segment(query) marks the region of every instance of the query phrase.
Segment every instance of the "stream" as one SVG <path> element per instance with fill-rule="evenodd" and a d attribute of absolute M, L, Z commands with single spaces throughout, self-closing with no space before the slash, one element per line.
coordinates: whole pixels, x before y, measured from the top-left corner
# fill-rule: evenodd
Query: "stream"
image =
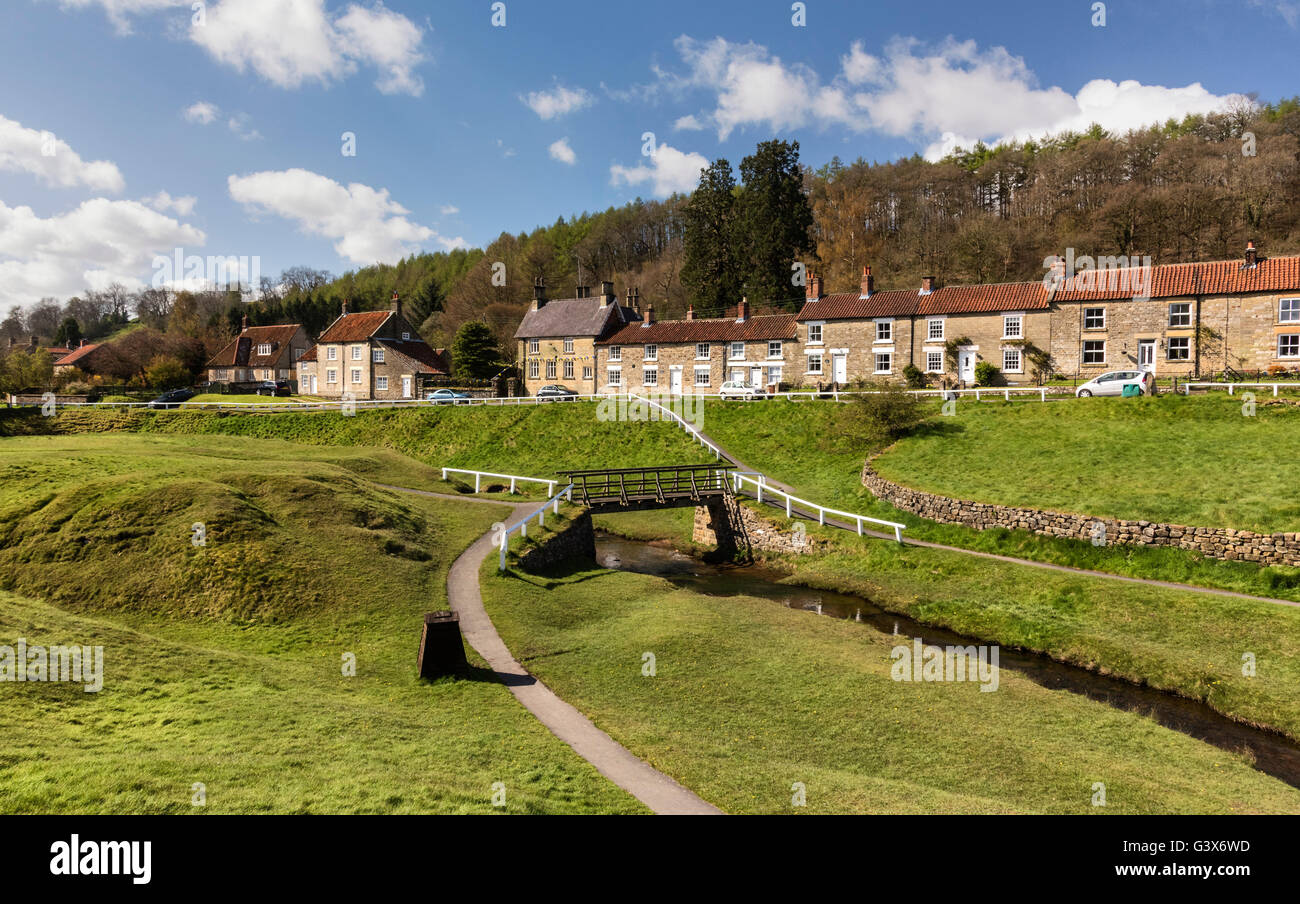
<path fill-rule="evenodd" d="M 966 646 L 989 643 L 937 627 L 922 624 L 906 616 L 892 614 L 857 596 L 779 583 L 784 574 L 758 566 L 721 566 L 709 564 L 664 545 L 626 539 L 598 531 L 596 535 L 597 562 L 607 568 L 663 577 L 675 585 L 710 597 L 750 596 L 819 615 L 856 621 L 906 642 L 919 637 L 925 644 Z M 1168 728 L 1230 752 L 1250 752 L 1256 769 L 1300 789 L 1300 745 L 1283 736 L 1235 721 L 1199 702 L 1060 662 L 1043 655 L 999 646 L 1000 668 L 1008 669 L 1048 689 L 1074 692 L 1117 709 L 1141 714 Z"/>

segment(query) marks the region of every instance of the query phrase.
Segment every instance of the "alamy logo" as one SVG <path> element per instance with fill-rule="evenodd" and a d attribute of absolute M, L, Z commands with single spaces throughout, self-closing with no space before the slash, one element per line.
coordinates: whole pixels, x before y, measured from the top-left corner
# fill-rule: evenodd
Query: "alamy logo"
<path fill-rule="evenodd" d="M 0 682 L 64 682 L 81 683 L 87 693 L 97 693 L 103 686 L 103 647 L 61 646 L 28 645 L 25 638 L 20 638 L 14 646 L 0 644 Z"/>
<path fill-rule="evenodd" d="M 999 682 L 999 646 L 943 646 L 923 645 L 921 638 L 914 638 L 911 646 L 899 645 L 892 648 L 891 657 L 895 661 L 891 668 L 891 678 L 895 681 L 939 682 L 944 681 L 981 683 L 980 692 L 996 692 Z"/>
<path fill-rule="evenodd" d="M 130 875 L 135 885 L 149 884 L 151 877 L 151 842 L 105 841 L 81 841 L 79 835 L 73 833 L 69 841 L 56 841 L 51 846 L 50 873 L 57 876 L 71 876 Z"/>

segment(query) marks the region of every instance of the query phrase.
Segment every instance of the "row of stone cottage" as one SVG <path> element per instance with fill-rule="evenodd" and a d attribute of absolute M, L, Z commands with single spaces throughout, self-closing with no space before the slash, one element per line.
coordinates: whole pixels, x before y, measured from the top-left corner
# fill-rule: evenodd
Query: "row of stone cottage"
<path fill-rule="evenodd" d="M 1010 385 L 1033 382 L 1030 351 L 1050 353 L 1056 372 L 1089 378 L 1111 370 L 1148 370 L 1158 375 L 1187 377 L 1231 368 L 1255 370 L 1300 370 L 1300 257 L 1261 258 L 1251 242 L 1242 259 L 1065 273 L 1063 261 L 1044 281 L 939 287 L 931 276 L 916 290 L 876 290 L 869 266 L 856 292 L 824 294 L 821 276 L 809 274 L 804 305 L 798 313 L 752 314 L 743 298 L 726 317 L 656 320 L 653 304 L 642 305 L 634 288 L 621 304 L 608 281 L 597 296 L 581 285 L 573 299 L 549 300 L 542 282 L 534 286 L 534 299 L 515 335 L 526 392 L 556 383 L 584 394 L 652 388 L 675 392 L 715 392 L 725 380 L 792 387 L 900 379 L 910 364 L 934 383 L 944 379 L 970 385 L 979 361 L 992 362 Z M 944 353 L 955 342 L 955 361 Z"/>

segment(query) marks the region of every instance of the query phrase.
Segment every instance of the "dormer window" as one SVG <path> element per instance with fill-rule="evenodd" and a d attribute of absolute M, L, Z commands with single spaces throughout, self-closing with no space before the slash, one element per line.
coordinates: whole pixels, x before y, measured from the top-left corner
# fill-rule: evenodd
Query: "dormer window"
<path fill-rule="evenodd" d="M 270 343 L 263 343 L 258 345 L 257 350 L 257 354 L 261 356 L 266 356 L 272 354 L 272 347 Z"/>
<path fill-rule="evenodd" d="M 410 339 L 410 333 L 407 331 L 403 331 L 401 335 L 404 341 Z"/>

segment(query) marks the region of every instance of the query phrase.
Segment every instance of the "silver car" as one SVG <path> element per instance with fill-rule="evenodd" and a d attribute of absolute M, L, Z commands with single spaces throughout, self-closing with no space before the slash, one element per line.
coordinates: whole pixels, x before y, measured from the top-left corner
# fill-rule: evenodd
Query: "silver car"
<path fill-rule="evenodd" d="M 1106 372 L 1076 388 L 1076 397 L 1083 398 L 1093 396 L 1121 396 L 1126 385 L 1137 385 L 1141 394 L 1154 395 L 1156 391 L 1154 376 L 1149 372 L 1133 370 Z"/>

